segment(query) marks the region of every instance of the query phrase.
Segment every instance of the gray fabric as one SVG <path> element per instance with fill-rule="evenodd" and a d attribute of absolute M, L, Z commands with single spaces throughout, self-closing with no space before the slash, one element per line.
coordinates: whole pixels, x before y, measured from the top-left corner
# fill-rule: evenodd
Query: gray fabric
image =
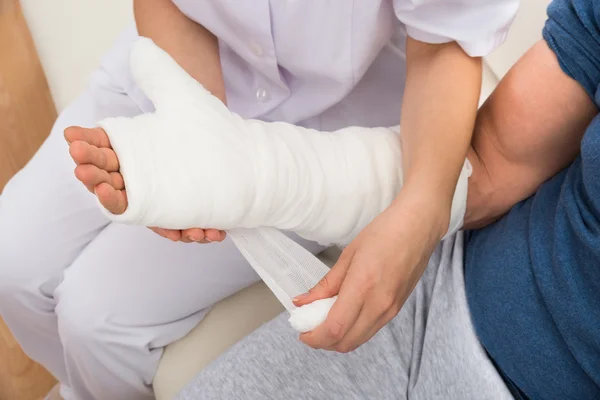
<path fill-rule="evenodd" d="M 422 279 L 399 314 L 370 341 L 351 354 L 342 354 L 312 350 L 297 340 L 297 336 L 287 322 L 287 313 L 266 324 L 233 347 L 199 374 L 178 396 L 178 400 L 209 399 L 411 399 L 417 400 L 444 399 L 513 399 L 476 338 L 471 322 L 465 295 L 463 269 L 463 234 L 459 233 L 442 243 L 435 252 Z"/>

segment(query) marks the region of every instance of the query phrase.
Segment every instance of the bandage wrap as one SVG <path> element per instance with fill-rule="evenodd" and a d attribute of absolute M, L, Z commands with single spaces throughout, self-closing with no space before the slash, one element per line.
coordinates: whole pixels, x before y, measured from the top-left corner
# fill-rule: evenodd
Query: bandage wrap
<path fill-rule="evenodd" d="M 305 238 L 325 244 L 346 245 L 396 197 L 402 185 L 401 143 L 398 128 L 369 128 L 351 127 L 332 132 L 320 132 L 280 122 L 268 123 L 256 120 L 245 120 L 228 110 L 225 105 L 190 76 L 169 56 L 148 39 L 141 38 L 134 46 L 131 55 L 131 69 L 138 85 L 156 106 L 156 112 L 132 118 L 111 118 L 98 122 L 108 135 L 120 162 L 120 169 L 126 184 L 129 206 L 123 215 L 107 214 L 113 221 L 172 229 L 211 228 L 226 230 L 251 264 L 288 310 L 294 310 L 296 329 L 310 330 L 323 321 L 332 301 L 327 302 L 327 307 L 313 306 L 296 310 L 289 299 L 316 285 L 328 268 L 304 249 L 274 229 L 293 231 Z M 449 233 L 460 228 L 466 205 L 467 180 L 471 170 L 466 162 L 454 197 Z M 302 309 L 312 315 L 303 318 Z"/>

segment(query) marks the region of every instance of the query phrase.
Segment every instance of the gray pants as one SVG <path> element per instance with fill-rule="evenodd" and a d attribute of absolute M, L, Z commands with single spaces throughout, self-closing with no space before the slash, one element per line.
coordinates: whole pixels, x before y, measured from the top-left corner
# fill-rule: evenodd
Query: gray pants
<path fill-rule="evenodd" d="M 352 353 L 346 354 L 312 350 L 297 340 L 297 335 L 290 327 L 285 314 L 268 323 L 232 348 L 199 374 L 179 396 L 179 400 L 206 399 L 445 399 L 512 399 L 505 385 L 483 350 L 474 332 L 466 300 L 463 270 L 463 234 L 459 233 L 438 246 L 421 280 L 399 314 L 370 341 Z"/>

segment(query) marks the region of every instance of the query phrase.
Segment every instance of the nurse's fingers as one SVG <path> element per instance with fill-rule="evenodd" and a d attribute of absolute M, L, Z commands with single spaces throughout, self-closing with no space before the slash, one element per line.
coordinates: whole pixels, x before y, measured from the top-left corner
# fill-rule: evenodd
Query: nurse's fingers
<path fill-rule="evenodd" d="M 298 296 L 293 299 L 294 306 L 300 307 L 318 300 L 332 297 L 338 294 L 349 268 L 353 253 L 350 248 L 346 248 L 342 253 L 335 265 L 330 270 L 319 282 L 316 286 L 311 289 L 306 293 Z"/>
<path fill-rule="evenodd" d="M 164 238 L 168 239 L 172 241 L 177 241 L 181 240 L 182 236 L 182 232 L 179 230 L 175 230 L 153 227 L 148 228 L 150 229 L 155 233 Z"/>
<path fill-rule="evenodd" d="M 355 282 L 345 282 L 341 289 L 337 299 L 330 310 L 326 320 L 320 325 L 312 331 L 299 335 L 302 342 L 315 349 L 333 350 L 346 352 L 352 349 L 339 349 L 338 344 L 343 341 L 346 336 L 355 324 L 364 304 L 364 297 L 357 295 L 358 291 L 354 287 Z"/>

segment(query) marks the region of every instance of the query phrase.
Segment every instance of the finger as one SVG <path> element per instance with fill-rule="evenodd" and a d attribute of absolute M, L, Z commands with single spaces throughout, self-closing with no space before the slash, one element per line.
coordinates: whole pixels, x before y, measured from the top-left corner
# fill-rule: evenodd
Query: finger
<path fill-rule="evenodd" d="M 98 127 L 89 129 L 90 128 L 85 128 L 74 126 L 67 128 L 64 132 L 64 136 L 68 143 L 71 143 L 77 141 L 82 141 L 86 142 L 91 145 L 100 148 L 111 148 L 109 137 L 103 129 Z"/>
<path fill-rule="evenodd" d="M 152 227 L 148 227 L 148 229 L 149 229 L 156 234 L 164 238 L 167 238 L 166 235 L 161 228 Z"/>
<path fill-rule="evenodd" d="M 225 232 L 214 229 L 208 229 L 206 230 L 205 231 L 205 238 L 207 242 L 219 242 L 223 241 L 225 237 Z"/>
<path fill-rule="evenodd" d="M 354 282 L 349 282 L 347 277 L 339 292 L 338 298 L 331 309 L 325 321 L 314 330 L 310 332 L 300 335 L 300 340 L 312 348 L 333 350 L 339 342 L 341 342 L 352 328 L 356 321 L 362 309 L 365 300 L 360 291 L 354 289 Z"/>
<path fill-rule="evenodd" d="M 117 172 L 119 169 L 119 164 L 118 159 L 113 150 L 106 148 L 99 148 L 91 145 L 84 141 L 76 141 L 71 143 L 70 148 L 70 154 L 73 159 L 78 165 L 83 164 L 92 164 L 99 168 L 109 172 Z"/>
<path fill-rule="evenodd" d="M 180 230 L 165 230 L 166 232 L 166 237 L 173 241 L 177 242 L 181 240 L 182 235 Z"/>
<path fill-rule="evenodd" d="M 122 190 L 116 190 L 110 185 L 106 183 L 100 183 L 94 190 L 96 195 L 101 204 L 110 212 L 116 215 L 123 214 L 126 210 L 128 205 L 126 191 Z"/>
<path fill-rule="evenodd" d="M 370 326 L 365 329 L 363 335 L 358 338 L 354 339 L 347 339 L 354 342 L 352 344 L 338 343 L 338 348 L 336 348 L 336 351 L 341 352 L 351 352 L 355 350 L 367 342 L 375 335 L 397 315 L 399 311 L 399 307 L 398 309 L 391 309 L 386 313 L 381 316 Z"/>
<path fill-rule="evenodd" d="M 76 167 L 74 171 L 75 177 L 92 193 L 94 193 L 94 189 L 98 184 L 106 181 L 106 176 L 107 172 L 100 169 L 92 165 L 88 164 L 83 164 Z"/>
<path fill-rule="evenodd" d="M 182 238 L 185 238 L 191 242 L 199 242 L 203 241 L 205 237 L 205 233 L 203 229 L 195 228 L 191 229 L 187 229 L 182 231 Z"/>
<path fill-rule="evenodd" d="M 392 318 L 387 319 L 391 312 L 396 309 L 392 300 L 388 305 L 388 301 L 377 294 L 366 300 L 354 324 L 341 341 L 336 344 L 335 350 L 342 353 L 347 353 L 353 351 L 368 340 Z"/>
<path fill-rule="evenodd" d="M 196 241 L 193 241 L 189 239 L 190 238 L 182 234 L 180 241 L 180 242 L 189 244 L 190 243 L 196 243 Z"/>
<path fill-rule="evenodd" d="M 308 304 L 320 299 L 332 297 L 338 294 L 345 277 L 346 277 L 350 264 L 351 258 L 350 256 L 340 256 L 339 260 L 336 263 L 325 276 L 320 280 L 316 286 L 311 289 L 306 293 L 296 297 L 293 300 L 294 305 L 298 307 Z"/>
<path fill-rule="evenodd" d="M 181 238 L 181 231 L 177 230 L 164 229 L 162 228 L 151 227 L 150 229 L 157 234 L 167 239 L 174 241 L 179 241 Z"/>
<path fill-rule="evenodd" d="M 78 165 L 75 170 L 75 175 L 93 194 L 95 186 L 101 183 L 107 183 L 117 190 L 125 190 L 124 183 L 121 173 L 113 172 L 110 173 L 100 169 L 94 165 L 88 164 L 84 164 L 82 165 Z"/>
<path fill-rule="evenodd" d="M 109 175 L 111 185 L 117 190 L 125 190 L 125 185 L 123 176 L 118 172 L 110 172 Z"/>

